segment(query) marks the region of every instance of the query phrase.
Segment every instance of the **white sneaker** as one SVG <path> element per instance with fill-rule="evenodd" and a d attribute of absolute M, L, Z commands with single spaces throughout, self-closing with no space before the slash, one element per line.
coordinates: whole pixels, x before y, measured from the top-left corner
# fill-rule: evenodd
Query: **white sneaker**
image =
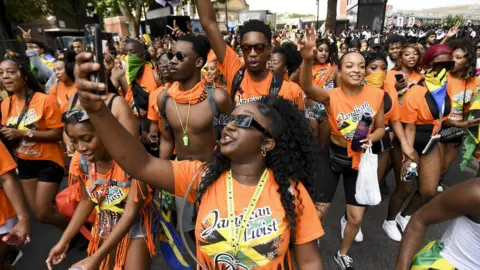
<path fill-rule="evenodd" d="M 346 221 L 345 216 L 343 216 L 341 220 L 341 234 L 342 240 L 344 237 L 344 233 L 347 222 L 347 219 Z M 362 242 L 364 237 L 362 232 L 361 228 L 360 228 L 354 240 L 357 242 Z"/>
<path fill-rule="evenodd" d="M 400 214 L 402 213 L 398 213 L 395 219 L 395 220 L 400 226 L 402 232 L 404 232 L 410 220 L 411 216 L 406 216 L 404 217 Z"/>
<path fill-rule="evenodd" d="M 382 227 L 385 232 L 392 240 L 397 241 L 401 241 L 402 239 L 402 235 L 398 229 L 396 220 L 392 220 L 392 221 L 385 220 L 382 226 Z"/>
<path fill-rule="evenodd" d="M 438 193 L 442 193 L 444 190 L 443 186 L 440 184 L 437 186 L 437 191 Z"/>

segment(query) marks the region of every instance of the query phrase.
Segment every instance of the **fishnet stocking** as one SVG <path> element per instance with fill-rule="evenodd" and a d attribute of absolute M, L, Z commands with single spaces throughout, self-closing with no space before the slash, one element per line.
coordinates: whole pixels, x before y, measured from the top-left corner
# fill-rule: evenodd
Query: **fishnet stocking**
<path fill-rule="evenodd" d="M 411 215 L 422 206 L 437 194 L 437 188 L 440 180 L 442 165 L 439 148 L 437 145 L 431 152 L 427 154 L 420 157 L 418 171 L 419 175 L 418 180 L 418 186 L 417 190 L 415 194 L 407 206 L 403 213 L 405 215 Z"/>

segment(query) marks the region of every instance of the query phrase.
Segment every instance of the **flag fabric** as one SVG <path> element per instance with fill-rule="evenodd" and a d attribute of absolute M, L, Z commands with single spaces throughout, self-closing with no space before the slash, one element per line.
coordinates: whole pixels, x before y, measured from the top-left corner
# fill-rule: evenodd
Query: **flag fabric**
<path fill-rule="evenodd" d="M 480 142 L 480 126 L 474 126 L 467 129 L 467 138 L 464 140 L 462 150 L 462 160 L 460 164 L 460 167 L 462 171 L 465 169 L 468 164 L 468 162 L 472 160 L 477 146 Z M 473 102 L 469 110 L 468 120 L 472 120 L 480 118 L 480 95 L 477 95 L 476 99 Z"/>
<path fill-rule="evenodd" d="M 432 95 L 436 103 L 439 110 L 442 110 L 445 100 L 447 93 L 447 87 L 446 89 L 447 81 L 447 71 L 446 69 L 442 69 L 442 70 L 435 74 L 434 72 L 430 72 L 425 75 L 425 83 L 427 87 Z"/>

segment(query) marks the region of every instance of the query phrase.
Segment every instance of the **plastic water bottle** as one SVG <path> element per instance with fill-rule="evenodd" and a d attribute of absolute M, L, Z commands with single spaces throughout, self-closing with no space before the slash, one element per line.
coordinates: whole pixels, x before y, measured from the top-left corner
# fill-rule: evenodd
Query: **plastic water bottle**
<path fill-rule="evenodd" d="M 359 121 L 354 134 L 351 147 L 353 151 L 358 152 L 362 151 L 362 147 L 361 147 L 363 143 L 359 141 L 361 141 L 367 138 L 368 134 L 369 134 L 369 130 L 373 120 L 371 112 L 365 111 L 364 110 L 361 120 Z"/>
<path fill-rule="evenodd" d="M 406 173 L 405 177 L 402 177 L 402 180 L 408 182 L 412 181 L 414 177 L 418 175 L 417 170 L 417 165 L 416 163 L 412 162 L 408 168 L 406 172 Z"/>

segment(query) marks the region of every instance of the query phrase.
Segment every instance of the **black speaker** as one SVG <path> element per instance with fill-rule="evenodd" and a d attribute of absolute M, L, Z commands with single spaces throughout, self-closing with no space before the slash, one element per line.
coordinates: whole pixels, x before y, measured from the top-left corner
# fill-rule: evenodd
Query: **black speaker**
<path fill-rule="evenodd" d="M 350 21 L 355 25 L 357 29 L 361 29 L 363 27 L 368 27 L 372 31 L 376 31 L 380 33 L 382 32 L 385 16 L 387 0 L 359 0 L 356 5 L 349 7 L 347 14 L 351 16 Z"/>

